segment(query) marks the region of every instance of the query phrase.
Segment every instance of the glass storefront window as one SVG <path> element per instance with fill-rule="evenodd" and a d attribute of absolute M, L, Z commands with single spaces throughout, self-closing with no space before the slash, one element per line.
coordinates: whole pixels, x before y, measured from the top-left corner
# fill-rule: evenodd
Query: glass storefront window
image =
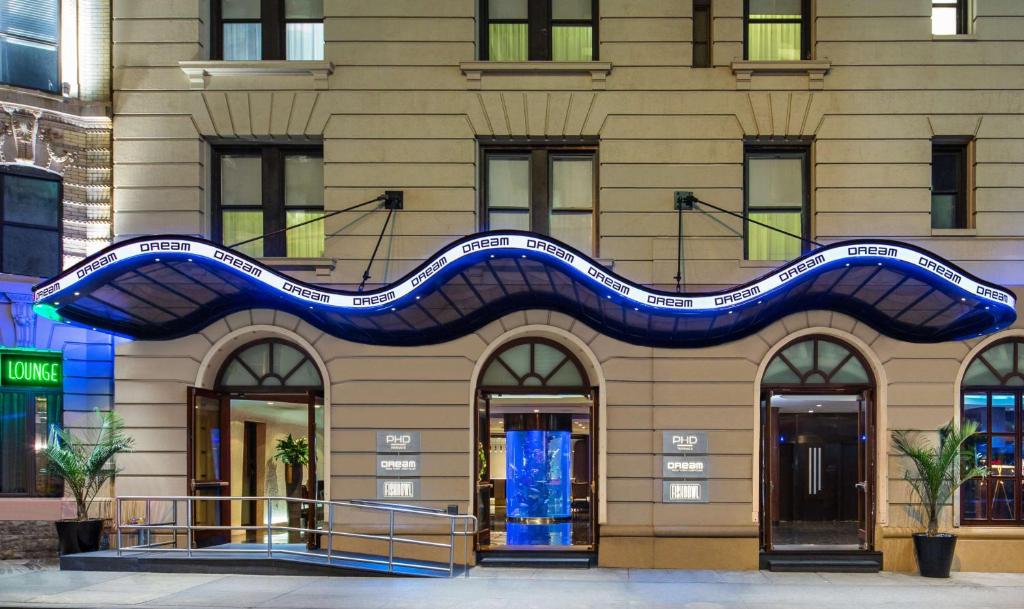
<path fill-rule="evenodd" d="M 52 478 L 47 472 L 47 459 L 45 453 L 51 429 L 62 424 L 61 396 L 58 392 L 29 389 L 5 389 L 0 394 L 0 495 L 7 494 L 37 496 L 59 496 L 63 494 L 63 488 L 59 479 Z"/>

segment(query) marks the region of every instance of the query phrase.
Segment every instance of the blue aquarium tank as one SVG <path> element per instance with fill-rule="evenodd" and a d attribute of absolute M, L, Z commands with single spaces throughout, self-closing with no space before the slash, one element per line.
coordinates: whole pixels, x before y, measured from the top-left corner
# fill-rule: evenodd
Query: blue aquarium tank
<path fill-rule="evenodd" d="M 560 414 L 516 413 L 505 415 L 506 457 L 506 495 L 507 541 L 508 545 L 571 545 L 571 415 Z"/>

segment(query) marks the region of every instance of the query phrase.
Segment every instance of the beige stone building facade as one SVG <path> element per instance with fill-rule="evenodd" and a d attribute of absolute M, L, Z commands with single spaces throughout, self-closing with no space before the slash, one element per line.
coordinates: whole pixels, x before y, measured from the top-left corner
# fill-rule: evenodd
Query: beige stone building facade
<path fill-rule="evenodd" d="M 557 4 L 447 0 L 330 0 L 289 22 L 293 3 L 284 8 L 286 25 L 322 23 L 323 51 L 292 54 L 269 18 L 210 0 L 112 0 L 114 241 L 174 233 L 230 244 L 372 199 L 388 189 L 405 193 L 402 210 L 367 206 L 328 217 L 302 238 L 270 238 L 238 248 L 293 279 L 339 291 L 392 285 L 458 238 L 485 230 L 522 228 L 565 241 L 634 285 L 687 294 L 729 290 L 772 272 L 820 245 L 855 239 L 889 240 L 930 252 L 961 270 L 1024 297 L 1024 52 L 1024 4 L 1011 0 L 955 1 L 952 31 L 942 4 L 924 0 L 811 0 L 759 8 L 757 0 L 605 0 Z M 251 342 L 274 338 L 305 352 L 319 375 L 318 489 L 326 499 L 381 499 L 377 431 L 401 430 L 419 435 L 415 503 L 482 515 L 481 482 L 512 488 L 494 465 L 502 435 L 531 398 L 572 415 L 587 448 L 574 451 L 573 504 L 589 527 L 579 543 L 605 567 L 756 568 L 765 552 L 803 544 L 802 522 L 843 548 L 882 554 L 885 569 L 912 570 L 912 496 L 888 438 L 893 430 L 935 431 L 979 404 L 990 432 L 980 451 L 999 476 L 956 496 L 942 523 L 960 536 L 955 569 L 1024 570 L 1020 436 L 1024 325 L 994 323 L 965 339 L 916 342 L 824 301 L 794 301 L 789 312 L 734 338 L 691 345 L 645 345 L 550 306 L 522 306 L 430 345 L 390 346 L 341 337 L 266 301 L 219 316 L 176 339 L 126 341 L 116 348 L 114 400 L 139 448 L 119 461 L 118 495 L 185 495 L 196 478 L 189 386 L 231 394 L 230 362 Z M 486 377 L 505 347 L 533 342 L 570 353 L 579 365 L 578 391 L 553 391 L 570 407 L 524 390 L 550 381 L 491 382 Z M 706 440 L 696 497 L 677 486 L 665 441 L 682 432 Z M 784 435 L 820 407 L 849 438 L 786 445 Z M 500 545 L 496 521 L 512 517 L 511 499 L 499 497 L 485 548 Z M 233 26 L 262 24 L 261 55 Z M 927 287 L 901 301 L 894 318 L 925 304 Z M 675 211 L 676 191 L 691 191 L 699 201 L 696 211 Z M 994 381 L 969 370 L 984 352 Z M 797 239 L 744 220 L 743 216 L 802 237 Z M 818 359 L 795 360 L 811 344 Z M 775 369 L 783 352 L 792 374 Z M 243 495 L 236 472 L 231 493 Z"/>

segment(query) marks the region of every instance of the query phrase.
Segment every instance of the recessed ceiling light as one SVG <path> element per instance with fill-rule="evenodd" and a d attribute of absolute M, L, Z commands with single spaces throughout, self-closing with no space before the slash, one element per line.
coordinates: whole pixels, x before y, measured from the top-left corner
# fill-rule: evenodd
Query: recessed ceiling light
<path fill-rule="evenodd" d="M 539 409 L 534 409 L 533 412 L 535 413 L 539 413 Z"/>
<path fill-rule="evenodd" d="M 807 412 L 812 414 L 816 411 L 812 410 L 808 410 L 809 411 Z"/>
<path fill-rule="evenodd" d="M 273 405 L 276 403 L 268 401 L 267 404 L 268 405 Z"/>
<path fill-rule="evenodd" d="M 822 404 L 816 404 L 815 407 L 818 408 L 822 407 Z"/>

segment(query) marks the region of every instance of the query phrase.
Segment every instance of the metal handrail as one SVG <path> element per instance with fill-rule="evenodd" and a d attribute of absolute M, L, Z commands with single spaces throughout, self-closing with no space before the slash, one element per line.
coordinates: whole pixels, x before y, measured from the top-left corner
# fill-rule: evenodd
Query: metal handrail
<path fill-rule="evenodd" d="M 476 516 L 465 514 L 451 514 L 445 511 L 427 507 L 362 500 L 331 501 L 315 499 L 269 496 L 117 496 L 115 500 L 116 516 L 117 556 L 121 557 L 124 552 L 184 552 L 189 558 L 198 553 L 265 553 L 269 559 L 274 553 L 305 556 L 326 557 L 328 565 L 341 560 L 371 564 L 386 565 L 388 573 L 393 573 L 396 567 L 408 567 L 436 571 L 446 571 L 450 578 L 455 575 L 455 542 L 457 537 L 464 537 L 464 570 L 468 578 L 470 562 L 469 556 L 470 538 L 476 534 L 478 522 Z M 266 507 L 266 523 L 257 525 L 204 525 L 194 523 L 195 501 L 236 502 L 264 502 Z M 194 532 L 199 531 L 266 531 L 266 549 L 230 548 L 194 548 Z M 447 519 L 449 525 L 446 533 L 449 538 L 447 543 L 395 536 L 395 518 L 400 514 Z M 356 509 L 388 514 L 388 534 L 359 533 L 348 531 L 335 531 L 335 508 Z M 327 530 L 314 527 L 276 525 L 272 522 L 274 501 L 302 504 L 306 508 L 312 506 L 324 509 Z M 449 557 L 447 568 L 426 564 L 403 562 L 395 559 L 395 543 L 417 546 L 448 549 Z M 342 537 L 386 541 L 388 545 L 388 555 L 386 560 L 337 553 L 334 549 L 334 537 Z M 327 536 L 327 553 L 282 548 L 275 550 L 272 537 L 275 530 Z M 134 531 L 136 535 L 143 531 L 159 531 L 170 532 L 174 535 L 173 547 L 165 547 L 173 542 L 147 543 L 124 547 L 122 534 L 127 531 Z M 145 524 L 123 522 L 123 503 L 142 501 L 145 506 Z M 151 524 L 152 502 L 172 503 L 172 524 L 162 523 Z M 185 524 L 178 525 L 178 502 L 185 502 L 186 508 Z M 176 547 L 179 531 L 185 531 L 186 548 Z"/>

